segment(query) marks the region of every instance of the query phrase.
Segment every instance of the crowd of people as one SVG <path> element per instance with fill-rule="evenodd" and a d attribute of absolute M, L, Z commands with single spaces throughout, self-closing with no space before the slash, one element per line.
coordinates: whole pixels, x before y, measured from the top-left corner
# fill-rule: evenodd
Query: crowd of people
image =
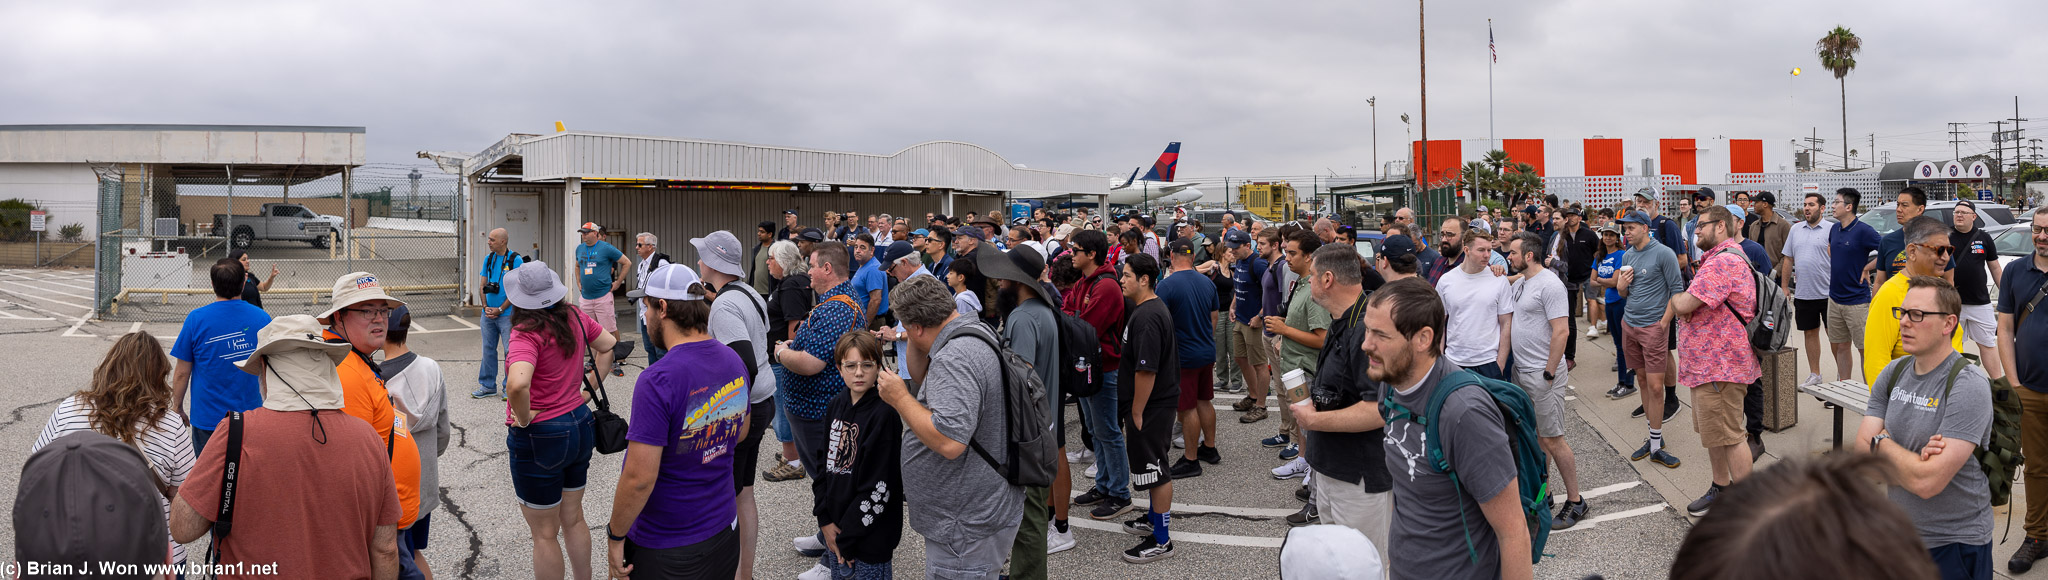
<path fill-rule="evenodd" d="M 1246 425 L 1281 415 L 1269 438 L 1275 480 L 1302 480 L 1282 569 L 1300 577 L 1531 578 L 1545 530 L 1570 529 L 1600 511 L 1585 498 L 1566 433 L 1582 315 L 1587 339 L 1612 338 L 1613 399 L 1640 398 L 1644 443 L 1627 457 L 1671 468 L 1704 456 L 1714 483 L 1685 509 L 1702 520 L 1681 550 L 1673 576 L 1735 578 L 1806 555 L 1788 548 L 1858 533 L 1831 524 L 1856 520 L 1917 536 L 1843 543 L 1890 564 L 1798 562 L 1801 570 L 1937 571 L 1945 578 L 1989 578 L 1995 468 L 1980 462 L 2002 396 L 2033 404 L 2020 419 L 2022 450 L 2048 454 L 2048 367 L 2018 355 L 2015 342 L 2048 340 L 2048 323 L 2024 324 L 2048 291 L 2048 210 L 2029 214 L 2035 251 L 2004 266 L 1964 200 L 1948 224 L 1923 215 L 1926 194 L 1910 187 L 1896 196 L 1900 229 L 1883 236 L 1856 218 L 1860 192 L 1808 193 L 1788 217 L 1770 191 L 1719 197 L 1703 187 L 1678 219 L 1663 215 L 1649 189 L 1610 209 L 1531 199 L 1424 224 L 1407 208 L 1384 217 L 1376 240 L 1326 218 L 1272 223 L 1226 217 L 1216 230 L 1181 212 L 1162 235 L 1150 215 L 1047 214 L 1001 221 L 993 215 L 903 217 L 826 212 L 823 227 L 806 227 L 794 209 L 742 236 L 722 230 L 692 240 L 696 264 L 675 263 L 643 232 L 628 255 L 587 222 L 567 280 L 552 266 L 509 252 L 505 230 L 489 231 L 478 284 L 483 358 L 472 397 L 501 399 L 509 469 L 537 578 L 592 577 L 592 530 L 603 527 L 609 577 L 750 578 L 761 547 L 755 481 L 808 480 L 816 530 L 789 545 L 817 563 L 799 578 L 889 578 L 906 524 L 923 538 L 927 578 L 1046 578 L 1050 556 L 1077 548 L 1069 513 L 1115 522 L 1138 539 L 1120 558 L 1137 565 L 1174 557 L 1173 491 L 1219 462 L 1217 390 L 1245 393 L 1231 411 Z M 160 504 L 97 549 L 185 563 L 183 544 L 211 535 L 207 564 L 263 563 L 343 577 L 432 578 L 424 552 L 439 499 L 438 458 L 452 439 L 441 365 L 407 347 L 410 313 L 369 271 L 336 278 L 329 307 L 317 316 L 269 316 L 250 300 L 266 285 L 238 255 L 210 267 L 215 302 L 191 312 L 170 351 L 144 332 L 120 337 L 83 390 L 57 405 L 24 472 L 23 494 L 46 487 L 63 464 L 97 465 L 69 476 Z M 1783 292 L 1807 351 L 1808 383 L 1821 382 L 1819 337 L 1825 328 L 1840 380 L 1860 379 L 1873 392 L 1850 455 L 1759 471 L 1762 363 L 1750 340 L 1768 292 Z M 617 293 L 624 289 L 646 358 L 623 420 L 609 410 L 603 379 L 622 374 Z M 2048 550 L 2048 468 L 2027 464 L 2026 539 L 2007 569 L 2023 573 Z M 593 453 L 625 452 L 609 515 L 593 526 L 582 509 Z M 1679 387 L 1687 389 L 1701 450 L 1667 447 L 1663 431 L 1681 410 Z M 18 555 L 75 555 L 84 548 L 17 532 Z M 1893 482 L 1878 507 L 1863 479 Z M 1738 562 L 1719 556 L 1754 549 L 1769 557 Z M 778 448 L 765 463 L 759 453 L 772 428 Z M 1517 444 L 1541 450 L 1532 468 Z"/>

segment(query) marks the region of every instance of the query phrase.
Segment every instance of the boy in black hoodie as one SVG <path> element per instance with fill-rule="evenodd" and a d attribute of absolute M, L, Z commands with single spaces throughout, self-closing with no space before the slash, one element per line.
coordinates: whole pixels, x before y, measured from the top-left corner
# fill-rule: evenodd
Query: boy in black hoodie
<path fill-rule="evenodd" d="M 820 557 L 836 580 L 891 579 L 893 550 L 898 546 L 903 525 L 900 459 L 902 426 L 898 414 L 873 391 L 882 366 L 882 342 L 871 333 L 856 331 L 841 337 L 834 350 L 834 361 L 848 388 L 831 402 L 826 415 L 829 425 L 825 463 L 814 482 L 815 512 L 828 553 Z"/>

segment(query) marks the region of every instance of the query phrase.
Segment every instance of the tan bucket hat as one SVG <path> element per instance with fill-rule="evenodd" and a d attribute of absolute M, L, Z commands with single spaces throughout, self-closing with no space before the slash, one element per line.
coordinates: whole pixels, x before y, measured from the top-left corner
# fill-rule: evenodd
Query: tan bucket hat
<path fill-rule="evenodd" d="M 353 272 L 337 278 L 332 289 L 333 304 L 329 309 L 317 316 L 317 321 L 321 324 L 331 324 L 333 314 L 352 305 L 373 300 L 388 301 L 387 307 L 395 308 L 405 303 L 386 294 L 378 277 L 368 272 Z"/>
<path fill-rule="evenodd" d="M 341 409 L 345 407 L 342 388 L 335 368 L 349 356 L 350 345 L 344 342 L 329 342 L 323 339 L 321 324 L 309 315 L 290 315 L 277 318 L 258 331 L 258 347 L 247 360 L 235 362 L 237 367 L 252 374 L 258 374 L 257 361 L 273 380 L 267 381 L 263 407 L 279 411 L 294 411 L 316 409 Z"/>

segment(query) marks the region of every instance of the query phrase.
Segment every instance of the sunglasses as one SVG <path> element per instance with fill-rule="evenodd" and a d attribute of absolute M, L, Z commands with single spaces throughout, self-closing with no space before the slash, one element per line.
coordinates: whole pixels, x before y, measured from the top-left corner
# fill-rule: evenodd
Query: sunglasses
<path fill-rule="evenodd" d="M 1939 246 L 1939 247 L 1922 244 L 1908 244 L 1912 246 L 1918 246 L 1933 253 L 1937 257 L 1946 257 L 1952 253 L 1955 247 L 1951 246 Z"/>

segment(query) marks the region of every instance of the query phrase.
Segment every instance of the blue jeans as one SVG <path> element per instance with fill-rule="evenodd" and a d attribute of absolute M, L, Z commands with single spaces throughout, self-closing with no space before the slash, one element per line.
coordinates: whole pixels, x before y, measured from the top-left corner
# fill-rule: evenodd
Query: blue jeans
<path fill-rule="evenodd" d="M 1509 377 L 1503 373 L 1500 361 L 1496 361 L 1470 367 L 1462 367 L 1463 370 L 1471 371 L 1485 378 L 1503 381 L 1510 381 Z"/>
<path fill-rule="evenodd" d="M 1930 555 L 1939 572 L 1942 580 L 1989 580 L 1994 577 L 1992 571 L 1993 559 L 1990 544 L 1970 545 L 1952 543 L 1929 547 Z"/>
<path fill-rule="evenodd" d="M 1619 370 L 1618 374 L 1618 385 L 1634 385 L 1634 373 L 1628 366 L 1623 354 L 1622 341 L 1624 311 L 1626 304 L 1626 298 L 1618 301 L 1606 304 L 1607 330 L 1615 346 L 1615 353 Z"/>
<path fill-rule="evenodd" d="M 521 504 L 534 509 L 551 509 L 560 506 L 563 492 L 583 490 L 587 482 L 587 473 L 595 444 L 594 419 L 588 406 L 580 405 L 570 412 L 550 419 L 534 422 L 524 428 L 509 425 L 506 442 L 515 495 Z"/>
<path fill-rule="evenodd" d="M 412 543 L 412 529 L 408 528 L 397 532 L 397 542 L 399 561 L 398 579 L 403 580 L 424 580 L 425 576 L 418 567 L 414 554 L 417 549 Z M 424 522 L 424 517 L 420 520 Z"/>
<path fill-rule="evenodd" d="M 788 420 L 789 414 L 786 408 L 788 389 L 780 386 L 790 384 L 793 373 L 788 372 L 782 364 L 771 364 L 771 368 L 777 381 L 778 388 L 773 397 L 776 412 L 774 418 L 773 427 L 779 443 L 790 443 L 794 441 L 793 433 Z M 797 458 L 784 458 L 785 462 Z"/>
<path fill-rule="evenodd" d="M 1095 395 L 1080 398 L 1083 419 L 1088 422 L 1090 434 L 1094 437 L 1097 472 L 1094 488 L 1103 494 L 1125 500 L 1130 498 L 1130 471 L 1118 406 L 1118 391 L 1117 372 L 1112 370 L 1103 373 L 1103 389 Z"/>
<path fill-rule="evenodd" d="M 482 356 L 479 369 L 478 382 L 481 387 L 500 391 L 504 389 L 498 375 L 500 370 L 499 357 L 500 345 L 509 341 L 511 325 L 512 309 L 508 303 L 496 319 L 480 314 L 479 325 L 482 336 Z"/>
<path fill-rule="evenodd" d="M 193 444 L 193 453 L 194 457 L 198 457 L 203 451 L 204 446 L 206 445 L 214 431 L 199 428 L 195 426 L 191 429 Z"/>
<path fill-rule="evenodd" d="M 639 329 L 642 345 L 647 357 L 647 365 L 650 367 L 660 360 L 666 354 L 668 349 L 655 343 L 648 332 L 647 325 L 643 321 L 639 323 Z"/>

